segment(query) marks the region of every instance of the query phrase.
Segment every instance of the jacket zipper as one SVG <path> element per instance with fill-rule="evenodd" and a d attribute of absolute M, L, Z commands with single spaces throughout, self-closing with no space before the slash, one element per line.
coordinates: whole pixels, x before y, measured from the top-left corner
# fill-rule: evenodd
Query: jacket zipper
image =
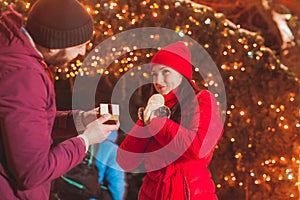
<path fill-rule="evenodd" d="M 184 176 L 184 188 L 185 196 L 185 200 L 190 200 L 190 192 L 189 185 L 187 181 L 186 176 Z"/>

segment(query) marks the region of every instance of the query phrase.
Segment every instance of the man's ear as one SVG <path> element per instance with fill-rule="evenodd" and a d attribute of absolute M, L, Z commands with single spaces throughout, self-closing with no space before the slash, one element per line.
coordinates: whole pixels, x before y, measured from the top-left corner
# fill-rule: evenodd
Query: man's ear
<path fill-rule="evenodd" d="M 60 50 L 56 49 L 51 49 L 43 47 L 37 44 L 36 43 L 36 47 L 43 55 L 46 54 L 54 54 L 58 51 Z"/>
<path fill-rule="evenodd" d="M 60 50 L 58 49 L 48 49 L 49 54 L 50 53 L 54 53 L 54 54 L 58 52 Z"/>

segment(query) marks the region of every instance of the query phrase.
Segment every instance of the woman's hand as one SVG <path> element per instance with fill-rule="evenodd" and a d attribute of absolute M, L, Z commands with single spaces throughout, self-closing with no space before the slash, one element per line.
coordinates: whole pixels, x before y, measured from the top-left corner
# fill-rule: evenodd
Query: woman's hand
<path fill-rule="evenodd" d="M 144 122 L 146 125 L 150 123 L 152 120 L 152 119 L 156 117 L 155 113 L 154 111 L 158 109 L 163 105 L 160 104 L 150 104 L 149 106 L 148 104 L 146 108 L 145 108 L 143 116 Z"/>

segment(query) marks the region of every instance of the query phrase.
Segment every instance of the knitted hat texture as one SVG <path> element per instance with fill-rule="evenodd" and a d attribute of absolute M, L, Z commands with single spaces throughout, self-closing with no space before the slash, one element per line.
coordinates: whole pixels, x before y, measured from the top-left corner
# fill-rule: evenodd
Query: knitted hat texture
<path fill-rule="evenodd" d="M 93 31 L 93 21 L 91 16 L 81 4 L 76 0 L 38 0 L 33 6 L 29 13 L 26 25 L 25 27 L 36 43 L 44 47 L 51 49 L 60 49 L 79 45 L 84 43 L 91 39 Z"/>
<path fill-rule="evenodd" d="M 156 64 L 161 64 L 169 67 L 175 70 L 181 74 L 189 80 L 193 79 L 192 78 L 192 72 L 191 55 L 189 50 L 183 42 L 179 41 L 171 44 L 163 48 L 155 54 L 151 61 L 150 67 L 152 70 L 152 67 Z"/>

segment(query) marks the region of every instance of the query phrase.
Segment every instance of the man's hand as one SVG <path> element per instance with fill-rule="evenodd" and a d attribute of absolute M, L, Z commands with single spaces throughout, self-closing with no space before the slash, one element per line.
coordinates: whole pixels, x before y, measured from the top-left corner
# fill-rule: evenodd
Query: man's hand
<path fill-rule="evenodd" d="M 99 118 L 88 124 L 84 132 L 82 133 L 88 141 L 89 144 L 95 144 L 103 142 L 109 135 L 112 131 L 117 130 L 118 130 L 120 125 L 119 121 L 116 125 L 111 125 L 103 124 L 112 116 L 109 114 L 107 114 Z"/>
<path fill-rule="evenodd" d="M 96 108 L 95 108 L 91 110 L 83 112 L 82 117 L 82 122 L 85 127 L 89 124 L 95 120 L 99 117 L 99 107 L 98 107 Z"/>

